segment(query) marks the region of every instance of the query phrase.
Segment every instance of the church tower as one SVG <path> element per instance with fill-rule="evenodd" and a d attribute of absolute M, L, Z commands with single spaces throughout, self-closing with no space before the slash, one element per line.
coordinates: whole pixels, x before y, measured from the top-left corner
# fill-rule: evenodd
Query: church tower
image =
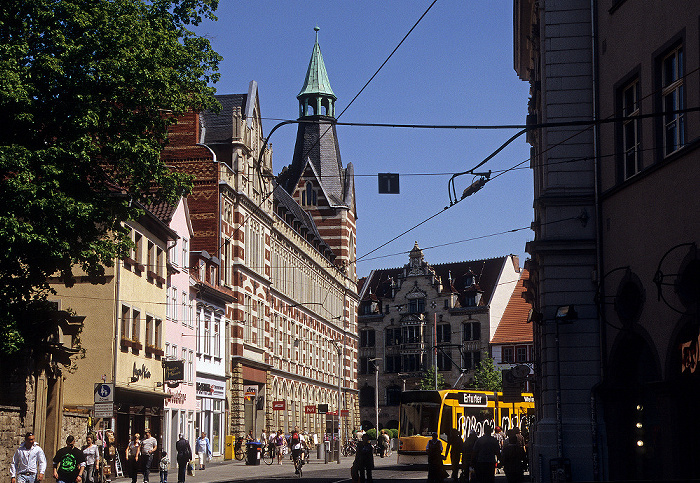
<path fill-rule="evenodd" d="M 282 186 L 313 219 L 320 235 L 334 252 L 336 264 L 344 268 L 346 274 L 351 280 L 356 280 L 356 211 L 353 167 L 350 162 L 345 169 L 342 164 L 336 132 L 335 105 L 336 97 L 331 87 L 318 40 L 319 27 L 315 27 L 316 38 L 303 87 L 297 97 L 299 104 L 299 122 L 295 148 L 291 165 L 283 169 L 279 179 Z"/>

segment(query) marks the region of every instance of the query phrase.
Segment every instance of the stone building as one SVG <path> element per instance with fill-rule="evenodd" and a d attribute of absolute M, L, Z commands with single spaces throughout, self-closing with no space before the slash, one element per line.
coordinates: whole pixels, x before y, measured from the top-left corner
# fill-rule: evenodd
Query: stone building
<path fill-rule="evenodd" d="M 700 420 L 695 409 L 700 395 L 697 368 L 699 281 L 697 246 L 700 230 L 697 214 L 700 208 L 694 189 L 699 179 L 700 101 L 700 3 L 680 1 L 551 1 L 515 0 L 515 71 L 532 86 L 528 114 L 535 189 L 535 239 L 527 247 L 531 257 L 528 292 L 534 307 L 537 421 L 532 432 L 533 481 L 546 481 L 552 474 L 579 480 L 655 480 L 694 479 L 700 476 L 698 459 Z M 563 121 L 577 121 L 579 125 L 551 125 Z"/>
<path fill-rule="evenodd" d="M 344 421 L 358 419 L 356 391 L 356 308 L 358 300 L 354 267 L 355 249 L 355 211 L 352 166 L 343 169 L 333 122 L 335 97 L 330 88 L 319 45 L 316 41 L 299 102 L 301 115 L 294 159 L 277 179 L 272 175 L 272 151 L 265 145 L 256 83 L 251 81 L 247 94 L 219 95 L 222 112 L 189 113 L 179 118 L 163 156 L 166 163 L 195 176 L 194 192 L 188 197 L 193 229 L 192 250 L 206 252 L 220 264 L 211 283 L 232 291 L 234 300 L 228 303 L 222 321 L 231 327 L 226 333 L 227 383 L 226 398 L 230 419 L 225 427 L 228 435 L 299 426 L 316 433 L 326 432 L 326 416 L 309 411 L 320 403 L 351 412 Z"/>
<path fill-rule="evenodd" d="M 473 372 L 483 357 L 490 355 L 489 345 L 520 275 L 519 257 L 511 255 L 489 259 L 431 265 L 426 262 L 417 241 L 409 255 L 409 263 L 400 268 L 373 270 L 367 278 L 362 280 L 358 321 L 359 338 L 358 373 L 359 394 L 363 427 L 367 429 L 376 426 L 375 396 L 378 396 L 379 414 L 379 428 L 398 428 L 399 395 L 403 390 L 418 389 L 426 372 L 436 371 L 441 374 L 449 387 L 463 388 L 473 380 Z"/>

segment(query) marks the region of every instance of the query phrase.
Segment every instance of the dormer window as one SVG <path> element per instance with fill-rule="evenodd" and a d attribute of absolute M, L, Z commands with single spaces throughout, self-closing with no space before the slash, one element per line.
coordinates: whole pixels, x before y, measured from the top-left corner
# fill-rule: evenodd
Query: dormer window
<path fill-rule="evenodd" d="M 306 182 L 305 189 L 302 193 L 302 206 L 317 206 L 317 196 L 316 192 L 313 188 L 312 182 Z"/>

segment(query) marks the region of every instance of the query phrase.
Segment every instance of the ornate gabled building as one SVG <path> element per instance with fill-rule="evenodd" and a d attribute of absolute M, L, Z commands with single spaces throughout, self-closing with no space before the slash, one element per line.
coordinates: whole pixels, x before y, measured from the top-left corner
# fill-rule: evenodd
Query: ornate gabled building
<path fill-rule="evenodd" d="M 474 371 L 484 355 L 490 355 L 489 344 L 520 275 L 519 258 L 513 255 L 489 259 L 431 265 L 424 260 L 423 253 L 416 242 L 409 255 L 409 263 L 400 268 L 373 270 L 367 278 L 361 281 L 361 298 L 358 317 L 360 344 L 358 356 L 358 378 L 362 423 L 365 428 L 376 426 L 375 397 L 378 396 L 379 413 L 378 420 L 380 428 L 396 428 L 398 424 L 399 397 L 401 390 L 417 389 L 426 373 L 437 371 L 450 387 L 463 387 L 472 381 Z"/>
<path fill-rule="evenodd" d="M 221 112 L 188 113 L 180 118 L 174 127 L 170 143 L 163 156 L 168 164 L 195 176 L 194 189 L 188 200 L 194 234 L 191 245 L 193 251 L 205 251 L 219 263 L 212 283 L 232 290 L 234 301 L 227 304 L 222 322 L 231 328 L 225 333 L 227 365 L 226 412 L 230 415 L 226 434 L 240 434 L 280 428 L 287 430 L 298 424 L 310 432 L 323 433 L 326 429 L 325 415 L 307 413 L 308 407 L 327 403 L 331 410 L 348 409 L 350 426 L 359 418 L 356 400 L 356 308 L 358 300 L 354 267 L 355 248 L 355 209 L 352 167 L 342 168 L 333 121 L 335 96 L 330 89 L 319 47 L 316 41 L 304 88 L 299 96 L 300 106 L 326 106 L 322 115 L 305 109 L 300 119 L 298 142 L 292 162 L 274 183 L 272 173 L 272 151 L 265 146 L 256 83 L 251 81 L 247 94 L 216 96 L 222 106 Z M 339 386 L 346 398 L 338 398 Z"/>

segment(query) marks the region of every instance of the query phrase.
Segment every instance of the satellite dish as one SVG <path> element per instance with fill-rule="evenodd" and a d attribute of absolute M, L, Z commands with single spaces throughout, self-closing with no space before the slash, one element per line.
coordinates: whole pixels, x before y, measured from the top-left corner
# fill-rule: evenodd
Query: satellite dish
<path fill-rule="evenodd" d="M 513 377 L 520 379 L 526 379 L 527 377 L 530 373 L 530 368 L 526 365 L 521 365 L 523 364 L 515 366 L 511 369 L 511 373 Z"/>

